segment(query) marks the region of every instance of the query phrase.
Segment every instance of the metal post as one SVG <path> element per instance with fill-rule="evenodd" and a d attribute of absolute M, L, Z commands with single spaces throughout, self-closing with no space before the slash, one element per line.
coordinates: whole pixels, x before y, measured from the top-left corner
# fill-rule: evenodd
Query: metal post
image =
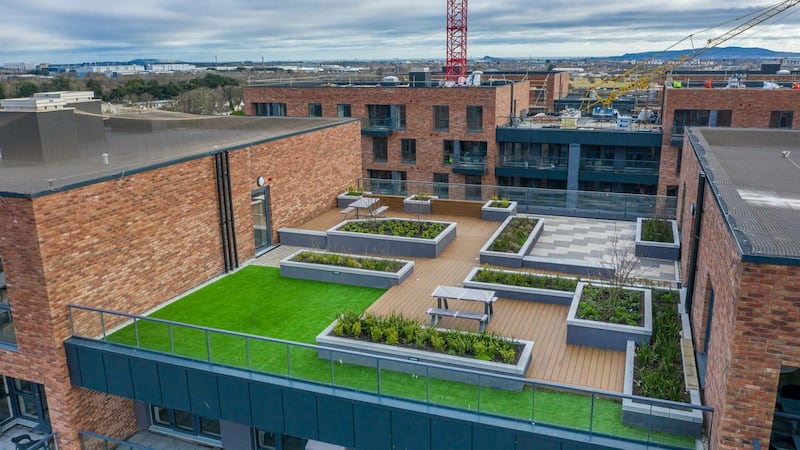
<path fill-rule="evenodd" d="M 589 432 L 593 432 L 593 422 L 594 410 L 596 394 L 592 391 L 591 400 L 590 414 L 589 423 Z"/>
<path fill-rule="evenodd" d="M 140 339 L 138 329 L 138 321 L 136 317 L 134 317 L 133 320 L 134 331 L 135 337 L 136 348 L 140 348 Z"/>
<path fill-rule="evenodd" d="M 208 330 L 204 330 L 206 341 L 207 355 L 207 359 L 210 364 L 212 361 L 212 353 L 210 339 L 210 335 Z"/>
<path fill-rule="evenodd" d="M 70 326 L 71 334 L 71 335 L 75 336 L 75 329 L 74 324 L 72 311 L 72 307 L 68 307 L 68 317 Z"/>
<path fill-rule="evenodd" d="M 168 324 L 168 334 L 170 345 L 171 354 L 175 355 L 175 351 L 173 335 L 172 324 Z"/>
<path fill-rule="evenodd" d="M 290 346 L 287 342 L 286 346 L 287 360 L 287 378 L 290 377 L 291 373 L 291 363 L 290 350 Z"/>
<path fill-rule="evenodd" d="M 430 404 L 430 383 L 429 366 L 425 365 L 426 371 L 426 402 Z"/>
<path fill-rule="evenodd" d="M 104 315 L 102 311 L 100 313 L 100 319 L 102 332 L 103 340 L 106 341 L 106 333 L 104 321 Z"/>
<path fill-rule="evenodd" d="M 251 362 L 249 344 L 249 337 L 245 337 L 245 348 L 246 358 L 247 370 L 251 369 Z"/>
<path fill-rule="evenodd" d="M 382 391 L 381 384 L 381 373 L 380 362 L 380 358 L 376 358 L 377 381 L 377 392 L 379 395 Z"/>

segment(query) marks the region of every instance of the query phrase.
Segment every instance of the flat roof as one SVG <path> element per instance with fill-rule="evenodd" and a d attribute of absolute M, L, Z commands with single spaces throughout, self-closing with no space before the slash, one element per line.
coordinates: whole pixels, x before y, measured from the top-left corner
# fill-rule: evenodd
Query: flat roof
<path fill-rule="evenodd" d="M 202 116 L 158 111 L 124 114 L 103 117 L 102 139 L 92 143 L 82 143 L 78 149 L 78 156 L 61 161 L 46 163 L 11 161 L 6 158 L 0 159 L 0 196 L 39 196 L 51 191 L 67 189 L 184 160 L 212 154 L 225 150 L 232 150 L 286 137 L 346 123 L 358 119 L 220 116 Z M 103 154 L 109 155 L 106 164 Z M 83 113 L 75 111 L 76 118 Z"/>
<path fill-rule="evenodd" d="M 744 259 L 758 262 L 794 265 L 800 265 L 800 130 L 778 129 L 734 129 L 717 127 L 713 128 L 689 128 L 688 132 L 697 156 L 733 235 L 739 246 Z"/>

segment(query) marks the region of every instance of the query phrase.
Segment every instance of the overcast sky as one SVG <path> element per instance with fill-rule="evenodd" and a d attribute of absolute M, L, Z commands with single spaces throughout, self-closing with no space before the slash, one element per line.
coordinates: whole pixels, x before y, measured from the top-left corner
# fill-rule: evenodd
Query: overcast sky
<path fill-rule="evenodd" d="M 151 58 L 191 61 L 293 61 L 445 58 L 446 0 L 285 0 L 280 2 L 269 0 L 2 0 L 0 19 L 0 62 L 70 63 Z M 758 0 L 672 0 L 668 1 L 592 0 L 469 0 L 468 57 L 477 58 L 488 55 L 498 57 L 614 56 L 629 52 L 664 50 L 692 34 L 694 45 L 701 48 L 707 39 L 716 37 L 747 21 L 752 12 L 777 3 Z M 796 6 L 724 44 L 728 46 L 761 47 L 779 51 L 800 52 L 800 6 Z M 688 40 L 675 48 L 690 48 L 692 43 Z"/>

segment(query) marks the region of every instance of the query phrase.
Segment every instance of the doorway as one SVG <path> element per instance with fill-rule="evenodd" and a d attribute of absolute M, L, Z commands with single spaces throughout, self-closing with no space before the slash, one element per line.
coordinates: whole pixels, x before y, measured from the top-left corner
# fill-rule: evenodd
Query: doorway
<path fill-rule="evenodd" d="M 272 246 L 272 236 L 270 212 L 270 196 L 269 187 L 263 187 L 251 192 L 251 207 L 254 230 L 255 248 L 256 255 L 265 251 Z"/>

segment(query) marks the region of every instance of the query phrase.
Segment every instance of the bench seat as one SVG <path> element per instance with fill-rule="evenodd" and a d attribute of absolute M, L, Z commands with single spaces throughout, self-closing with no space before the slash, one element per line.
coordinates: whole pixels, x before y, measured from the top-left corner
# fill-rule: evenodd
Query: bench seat
<path fill-rule="evenodd" d="M 461 318 L 479 321 L 479 331 L 483 332 L 488 324 L 489 318 L 488 314 L 475 313 L 456 310 L 436 308 L 428 308 L 427 314 L 431 315 L 431 323 L 434 327 L 437 325 L 442 316 L 457 318 Z"/>
<path fill-rule="evenodd" d="M 355 208 L 349 206 L 345 208 L 339 211 L 344 217 L 344 219 L 347 219 L 347 215 L 352 212 L 353 212 Z"/>
<path fill-rule="evenodd" d="M 385 217 L 385 211 L 389 209 L 389 207 L 387 206 L 382 206 L 378 208 L 377 208 L 369 213 L 369 216 L 374 217 Z"/>

